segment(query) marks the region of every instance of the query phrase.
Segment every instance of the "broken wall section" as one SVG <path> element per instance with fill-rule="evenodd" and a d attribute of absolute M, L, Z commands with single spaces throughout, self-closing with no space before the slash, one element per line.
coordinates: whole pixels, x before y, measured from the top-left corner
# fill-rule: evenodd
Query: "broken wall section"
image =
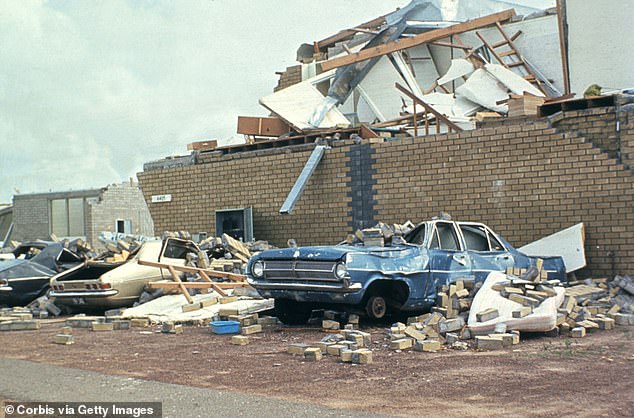
<path fill-rule="evenodd" d="M 150 213 L 138 183 L 130 181 L 108 186 L 96 201 L 88 202 L 86 216 L 86 233 L 87 241 L 97 248 L 103 246 L 98 238 L 101 231 L 116 232 L 121 232 L 135 235 L 154 236 L 154 227 Z M 130 230 L 117 231 L 122 225 L 124 229 Z"/>

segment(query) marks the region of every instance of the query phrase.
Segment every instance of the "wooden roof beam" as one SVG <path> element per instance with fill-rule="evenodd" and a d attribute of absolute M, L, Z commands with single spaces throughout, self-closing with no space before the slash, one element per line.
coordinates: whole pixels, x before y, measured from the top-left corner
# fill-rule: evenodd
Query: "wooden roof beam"
<path fill-rule="evenodd" d="M 505 11 L 500 12 L 453 25 L 448 27 L 436 29 L 408 38 L 401 39 L 371 48 L 360 51 L 356 53 L 324 61 L 320 63 L 323 72 L 336 68 L 352 64 L 416 46 L 422 44 L 439 40 L 449 36 L 492 25 L 498 22 L 502 22 L 511 19 L 515 14 L 513 8 Z"/>

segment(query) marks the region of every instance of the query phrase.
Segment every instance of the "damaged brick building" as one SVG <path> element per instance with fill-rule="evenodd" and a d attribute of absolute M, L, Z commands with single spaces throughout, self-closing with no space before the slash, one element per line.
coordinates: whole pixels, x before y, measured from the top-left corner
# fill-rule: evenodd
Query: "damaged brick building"
<path fill-rule="evenodd" d="M 347 234 L 380 221 L 389 223 L 416 222 L 447 212 L 455 219 L 485 222 L 517 247 L 581 222 L 585 224 L 585 248 L 588 266 L 577 274 L 598 277 L 630 272 L 634 261 L 634 108 L 632 94 L 622 93 L 571 100 L 570 85 L 565 59 L 544 74 L 525 64 L 528 74 L 516 72 L 520 64 L 504 59 L 519 54 L 513 40 L 521 35 L 527 40 L 521 46 L 531 53 L 540 52 L 545 63 L 562 57 L 556 31 L 562 12 L 545 12 L 532 19 L 518 19 L 513 13 L 499 12 L 459 24 L 430 27 L 425 16 L 415 17 L 420 2 L 413 2 L 402 10 L 359 26 L 362 30 L 344 31 L 297 53 L 302 66 L 281 75 L 277 92 L 259 101 L 274 117 L 253 119 L 249 131 L 237 129 L 250 137 L 245 145 L 196 150 L 190 155 L 147 163 L 138 178 L 157 231 L 182 230 L 218 235 L 219 214 L 242 208 L 251 209 L 253 237 L 284 247 L 291 237 L 301 245 L 330 244 L 342 241 Z M 290 214 L 280 214 L 281 208 L 317 144 L 329 145 Z M 327 86 L 336 86 L 341 73 L 334 67 L 350 68 L 372 58 L 377 66 L 363 69 L 364 79 L 335 105 Z M 497 78 L 498 70 L 509 76 L 490 85 L 506 99 L 488 104 L 473 81 L 487 72 Z M 406 17 L 411 32 L 399 42 L 383 38 L 379 49 L 376 39 Z M 545 96 L 530 112 L 516 112 L 512 100 L 531 102 L 537 95 Z M 313 100 L 317 109 L 331 110 L 313 125 L 313 108 L 301 109 L 301 99 Z M 275 135 L 264 133 L 263 125 L 271 120 L 283 128 Z M 450 79 L 452 61 L 470 68 Z M 394 89 L 395 83 L 408 86 L 405 96 Z M 495 55 L 496 45 L 511 45 L 509 50 Z M 582 3 L 572 1 L 570 11 L 578 10 Z M 422 63 L 434 61 L 436 68 L 422 67 Z M 494 29 L 502 34 L 500 40 L 492 39 Z M 513 92 L 518 83 L 525 95 Z M 492 119 L 482 110 L 497 112 Z M 338 122 L 352 120 L 345 128 Z M 416 51 L 428 57 L 412 57 Z M 412 47 L 403 52 L 405 41 Z"/>

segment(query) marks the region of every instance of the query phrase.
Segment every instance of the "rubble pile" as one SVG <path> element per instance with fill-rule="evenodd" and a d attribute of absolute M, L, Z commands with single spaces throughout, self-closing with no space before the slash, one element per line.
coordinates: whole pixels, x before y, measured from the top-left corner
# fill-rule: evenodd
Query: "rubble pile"
<path fill-rule="evenodd" d="M 410 221 L 408 221 L 403 224 L 386 224 L 382 222 L 377 223 L 374 227 L 358 230 L 353 234 L 349 234 L 346 239 L 345 243 L 352 245 L 361 244 L 368 246 L 388 246 L 396 243 L 397 240 L 401 239 L 416 226 Z"/>
<path fill-rule="evenodd" d="M 98 240 L 103 244 L 106 250 L 91 258 L 95 261 L 104 261 L 110 263 L 122 263 L 126 261 L 140 249 L 143 243 L 147 239 L 146 237 L 120 234 L 111 234 L 101 233 Z"/>
<path fill-rule="evenodd" d="M 245 243 L 234 238 L 224 233 L 221 237 L 210 237 L 200 242 L 199 247 L 202 251 L 206 252 L 209 257 L 209 268 L 213 270 L 222 271 L 238 274 L 244 274 L 246 265 L 251 256 L 256 252 L 275 248 L 265 241 L 258 241 Z"/>

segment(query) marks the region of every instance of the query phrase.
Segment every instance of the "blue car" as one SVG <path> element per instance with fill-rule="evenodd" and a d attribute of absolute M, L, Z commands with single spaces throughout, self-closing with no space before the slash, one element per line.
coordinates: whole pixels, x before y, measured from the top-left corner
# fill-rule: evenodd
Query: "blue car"
<path fill-rule="evenodd" d="M 520 252 L 482 223 L 435 219 L 418 225 L 403 238 L 395 237 L 390 246 L 341 245 L 289 248 L 264 251 L 253 256 L 247 266 L 247 280 L 264 298 L 274 298 L 276 314 L 285 324 L 301 324 L 307 322 L 313 309 L 333 309 L 364 313 L 375 319 L 383 318 L 388 312 L 425 312 L 434 306 L 438 287 L 461 279 L 483 282 L 491 271 L 506 271 L 508 267 L 526 269 L 536 264 L 537 257 L 530 257 Z M 551 279 L 565 280 L 565 266 L 561 257 L 540 257 L 543 261 L 543 268 Z"/>

